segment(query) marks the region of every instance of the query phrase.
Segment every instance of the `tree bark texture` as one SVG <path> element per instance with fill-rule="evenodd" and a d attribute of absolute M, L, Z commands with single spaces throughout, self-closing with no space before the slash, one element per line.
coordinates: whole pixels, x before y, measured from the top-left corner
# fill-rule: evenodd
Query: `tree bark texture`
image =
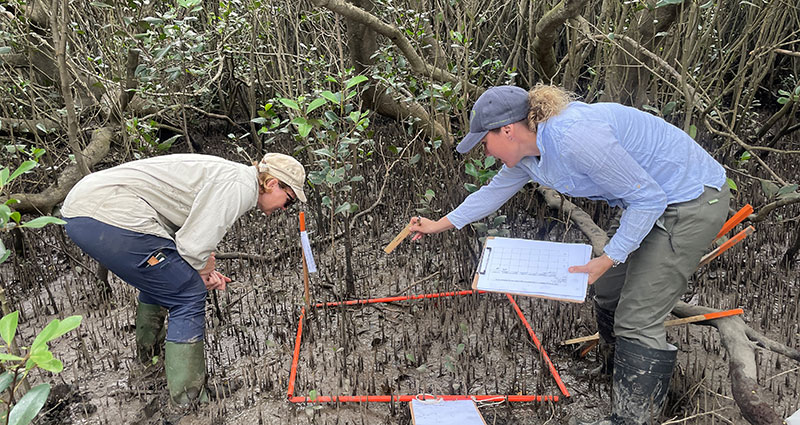
<path fill-rule="evenodd" d="M 51 28 L 56 47 L 56 60 L 59 72 L 61 93 L 64 100 L 67 117 L 68 131 L 68 143 L 73 153 L 78 170 L 82 176 L 88 175 L 90 172 L 83 157 L 82 151 L 78 139 L 78 123 L 72 94 L 71 81 L 66 63 L 66 48 L 68 35 L 67 30 L 67 22 L 69 19 L 69 8 L 66 0 L 53 0 L 51 14 Z M 59 18 L 58 9 L 60 9 L 63 15 Z"/>
<path fill-rule="evenodd" d="M 553 44 L 564 24 L 567 20 L 578 16 L 588 0 L 562 0 L 538 21 L 536 25 L 536 35 L 532 44 L 532 47 L 535 53 L 535 67 L 546 83 L 552 82 L 557 72 L 557 61 Z"/>

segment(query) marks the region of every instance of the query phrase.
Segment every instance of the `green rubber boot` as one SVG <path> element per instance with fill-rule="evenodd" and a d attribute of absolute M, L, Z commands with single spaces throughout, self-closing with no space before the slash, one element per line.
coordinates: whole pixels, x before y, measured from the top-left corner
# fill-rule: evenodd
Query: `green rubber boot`
<path fill-rule="evenodd" d="M 165 319 L 169 310 L 161 306 L 139 302 L 137 308 L 135 324 L 136 330 L 136 344 L 137 356 L 139 360 L 143 365 L 148 366 L 152 364 L 152 359 L 156 356 L 160 356 L 161 352 L 161 347 L 166 335 Z"/>
<path fill-rule="evenodd" d="M 208 403 L 208 395 L 205 389 L 206 377 L 206 372 L 204 352 L 204 342 L 200 341 L 192 343 L 176 343 L 167 341 L 165 345 L 165 367 L 167 382 L 171 400 L 178 405 L 184 405 L 192 403 Z"/>

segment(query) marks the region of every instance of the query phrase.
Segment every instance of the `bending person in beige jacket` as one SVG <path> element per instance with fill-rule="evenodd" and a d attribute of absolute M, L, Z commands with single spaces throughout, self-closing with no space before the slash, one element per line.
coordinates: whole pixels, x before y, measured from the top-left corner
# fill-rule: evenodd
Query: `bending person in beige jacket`
<path fill-rule="evenodd" d="M 146 365 L 159 351 L 165 337 L 165 366 L 170 398 L 177 404 L 208 400 L 205 390 L 206 370 L 203 344 L 205 328 L 205 301 L 208 290 L 225 288 L 230 279 L 215 270 L 214 249 L 231 225 L 248 210 L 257 207 L 267 215 L 288 207 L 297 200 L 307 201 L 303 190 L 305 170 L 299 162 L 287 154 L 269 153 L 255 166 L 247 166 L 213 156 L 194 154 L 169 155 L 130 162 L 86 176 L 69 192 L 62 209 L 68 235 L 77 245 L 119 277 L 139 290 L 136 323 L 137 357 Z M 169 312 L 168 327 L 164 333 L 164 321 Z"/>

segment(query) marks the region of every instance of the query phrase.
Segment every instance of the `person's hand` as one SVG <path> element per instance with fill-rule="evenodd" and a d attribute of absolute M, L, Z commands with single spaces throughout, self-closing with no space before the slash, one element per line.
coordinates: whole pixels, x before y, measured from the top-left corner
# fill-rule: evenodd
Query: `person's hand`
<path fill-rule="evenodd" d="M 613 266 L 613 262 L 607 255 L 602 255 L 591 260 L 586 264 L 581 266 L 575 266 L 569 267 L 568 271 L 571 273 L 588 273 L 588 284 L 592 284 Z"/>
<path fill-rule="evenodd" d="M 226 290 L 226 284 L 232 280 L 219 272 L 215 270 L 214 269 L 203 278 L 206 287 L 209 291 L 215 289 L 222 290 Z"/>
<path fill-rule="evenodd" d="M 419 240 L 425 234 L 434 233 L 432 226 L 435 222 L 429 219 L 420 216 L 416 216 L 411 218 L 410 223 L 411 224 L 410 231 L 414 233 L 412 237 L 412 241 Z"/>
<path fill-rule="evenodd" d="M 412 241 L 420 240 L 424 234 L 433 234 L 442 232 L 442 231 L 450 229 L 454 227 L 446 217 L 444 217 L 438 221 L 434 221 L 420 216 L 411 217 L 410 224 L 411 224 L 410 231 L 415 233 L 413 234 Z"/>

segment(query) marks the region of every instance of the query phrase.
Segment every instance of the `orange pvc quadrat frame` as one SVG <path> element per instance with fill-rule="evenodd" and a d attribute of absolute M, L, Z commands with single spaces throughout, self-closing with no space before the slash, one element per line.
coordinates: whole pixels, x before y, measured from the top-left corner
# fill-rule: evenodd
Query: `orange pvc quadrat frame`
<path fill-rule="evenodd" d="M 421 395 L 365 395 L 343 396 L 318 396 L 314 398 L 294 395 L 295 386 L 301 343 L 301 339 L 305 317 L 305 306 L 301 310 L 290 373 L 288 388 L 288 400 L 293 403 L 358 402 L 362 403 L 377 402 L 409 402 L 413 399 L 431 399 L 488 401 L 525 402 L 543 402 L 547 401 L 556 402 L 560 399 L 560 395 L 505 395 L 501 394 L 491 395 L 433 395 L 429 394 Z M 437 298 L 461 296 L 484 293 L 484 291 L 465 290 L 465 291 L 422 294 L 416 295 L 368 299 L 339 302 L 317 303 L 311 308 L 346 306 Z M 511 305 L 527 330 L 536 349 L 540 352 L 543 359 L 563 396 L 571 397 L 549 357 L 543 348 L 539 340 L 514 299 L 510 294 L 506 294 Z"/>

